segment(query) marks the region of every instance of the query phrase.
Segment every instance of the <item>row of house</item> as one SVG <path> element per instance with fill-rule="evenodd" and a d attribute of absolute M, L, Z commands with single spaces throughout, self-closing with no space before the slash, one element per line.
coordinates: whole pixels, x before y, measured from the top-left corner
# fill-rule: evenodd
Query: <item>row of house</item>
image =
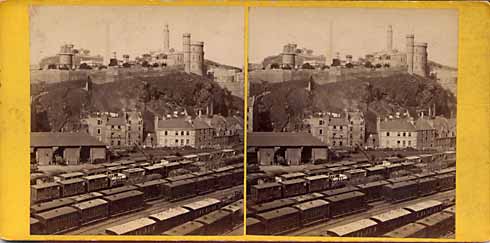
<path fill-rule="evenodd" d="M 454 149 L 456 141 L 456 122 L 454 118 L 449 119 L 444 117 L 435 115 L 423 116 L 423 114 L 416 120 L 407 113 L 400 116 L 400 114 L 383 118 L 378 117 L 376 123 L 376 132 L 368 134 L 366 131 L 366 126 L 363 113 L 357 110 L 351 111 L 346 110 L 343 114 L 329 113 L 317 113 L 311 116 L 304 121 L 308 128 L 308 132 L 331 148 L 352 147 L 357 146 L 375 148 L 404 148 L 427 149 Z"/>
<path fill-rule="evenodd" d="M 320 112 L 313 115 L 306 119 L 305 122 L 308 128 L 308 132 L 331 148 L 347 147 L 364 146 L 365 142 L 365 122 L 363 113 L 358 110 L 350 111 L 345 110 L 343 114 L 329 113 Z"/>

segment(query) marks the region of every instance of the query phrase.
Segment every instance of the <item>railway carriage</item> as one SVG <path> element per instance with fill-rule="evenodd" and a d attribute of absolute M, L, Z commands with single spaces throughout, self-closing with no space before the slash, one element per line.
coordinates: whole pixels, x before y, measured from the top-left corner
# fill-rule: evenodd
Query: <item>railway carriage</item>
<path fill-rule="evenodd" d="M 272 182 L 268 183 L 264 183 L 256 185 L 251 186 L 251 200 L 257 203 L 274 200 L 282 197 L 281 185 L 279 183 L 275 182 Z"/>
<path fill-rule="evenodd" d="M 282 186 L 282 197 L 289 197 L 304 194 L 308 191 L 307 190 L 306 180 L 297 178 L 299 179 L 295 179 L 279 182 Z"/>
<path fill-rule="evenodd" d="M 389 202 L 395 203 L 408 200 L 414 199 L 418 197 L 418 185 L 416 181 L 401 181 L 403 182 L 398 182 L 391 184 L 383 186 L 384 196 L 385 194 L 385 199 Z"/>
<path fill-rule="evenodd" d="M 144 193 L 139 191 L 133 190 L 103 197 L 102 199 L 109 203 L 109 210 L 110 216 L 113 216 L 121 214 L 125 214 L 125 213 L 140 209 L 144 206 Z"/>
<path fill-rule="evenodd" d="M 67 173 L 61 174 L 57 176 L 54 177 L 55 181 L 62 181 L 74 179 L 80 178 L 81 179 L 85 174 L 81 172 L 70 172 L 72 173 Z"/>
<path fill-rule="evenodd" d="M 325 236 L 338 237 L 366 237 L 373 236 L 377 231 L 378 224 L 374 221 L 370 219 L 363 219 L 344 225 L 332 228 L 327 230 Z"/>
<path fill-rule="evenodd" d="M 399 208 L 400 209 L 395 209 L 379 214 L 370 217 L 370 219 L 378 223 L 377 235 L 386 233 L 392 230 L 407 224 L 413 221 L 413 216 L 411 212 L 405 209 Z"/>
<path fill-rule="evenodd" d="M 109 187 L 109 179 L 107 175 L 101 174 L 96 175 L 88 176 L 84 177 L 84 178 L 86 182 L 87 189 L 86 191 L 88 192 L 97 191 L 105 189 Z"/>
<path fill-rule="evenodd" d="M 77 210 L 80 216 L 80 224 L 82 225 L 86 224 L 105 219 L 110 216 L 109 215 L 109 206 L 108 202 L 102 199 L 94 199 L 92 200 L 74 204 L 71 206 Z"/>
<path fill-rule="evenodd" d="M 140 191 L 144 193 L 144 197 L 145 201 L 153 200 L 156 199 L 161 198 L 164 196 L 163 189 L 163 185 L 168 181 L 164 179 L 155 179 L 157 180 L 153 180 L 140 183 L 135 185 L 136 188 Z"/>
<path fill-rule="evenodd" d="M 340 188 L 327 190 L 320 192 L 327 197 L 333 196 L 345 193 L 356 191 L 359 189 L 353 186 L 345 186 Z"/>
<path fill-rule="evenodd" d="M 231 217 L 232 225 L 233 226 L 239 225 L 243 223 L 243 200 L 240 200 L 236 202 L 228 205 L 220 209 L 226 211 L 227 211 L 231 213 Z"/>
<path fill-rule="evenodd" d="M 194 235 L 201 235 L 203 234 L 205 225 L 201 223 L 193 221 L 190 221 L 178 226 L 177 226 L 162 233 L 162 235 L 173 236 Z"/>
<path fill-rule="evenodd" d="M 111 227 L 106 229 L 106 233 L 110 235 L 146 235 L 154 233 L 156 229 L 156 223 L 154 220 L 147 218 L 141 218 L 139 219 L 133 220 L 122 224 Z"/>
<path fill-rule="evenodd" d="M 98 192 L 104 196 L 107 196 L 116 194 L 128 191 L 136 190 L 138 188 L 135 186 L 131 185 L 128 185 L 124 186 L 113 188 L 103 190 L 99 191 Z"/>
<path fill-rule="evenodd" d="M 247 217 L 246 222 L 246 228 L 247 234 L 254 235 L 266 235 L 265 226 L 262 222 L 262 221 L 256 218 L 251 217 Z"/>
<path fill-rule="evenodd" d="M 66 206 L 64 207 L 58 208 L 40 213 L 35 215 L 35 218 L 40 221 L 45 234 L 55 234 L 64 232 L 68 230 L 76 228 L 80 226 L 79 221 L 80 223 L 80 216 L 76 209 L 71 207 Z"/>
<path fill-rule="evenodd" d="M 411 205 L 404 207 L 404 209 L 411 211 L 416 219 L 419 219 L 427 216 L 437 212 L 441 211 L 444 205 L 440 202 L 435 200 L 427 200 L 422 202 L 421 202 Z"/>
<path fill-rule="evenodd" d="M 201 200 L 183 205 L 182 207 L 191 211 L 190 216 L 191 214 L 191 218 L 197 218 L 218 209 L 221 205 L 221 201 L 217 199 L 213 198 L 206 198 Z"/>
<path fill-rule="evenodd" d="M 46 183 L 34 185 L 31 186 L 31 203 L 40 202 L 46 201 L 58 198 L 61 196 L 61 186 L 57 183 L 52 182 L 54 183 Z"/>
<path fill-rule="evenodd" d="M 192 174 L 181 174 L 183 175 L 174 176 L 166 178 L 167 181 L 171 182 L 182 181 L 182 180 L 195 179 L 196 177 L 196 175 Z"/>
<path fill-rule="evenodd" d="M 427 178 L 422 178 L 418 180 L 418 189 L 419 187 L 418 193 L 419 197 L 427 196 L 438 192 L 438 182 L 437 178 L 433 177 L 425 177 Z"/>
<path fill-rule="evenodd" d="M 298 209 L 299 211 L 300 209 L 300 221 L 302 226 L 305 226 L 315 222 L 322 221 L 328 218 L 330 214 L 330 211 L 329 202 L 319 199 L 317 200 L 309 201 L 294 205 L 293 207 Z"/>
<path fill-rule="evenodd" d="M 35 218 L 31 217 L 30 218 L 30 234 L 32 235 L 43 234 L 43 228 L 39 220 Z"/>
<path fill-rule="evenodd" d="M 324 199 L 330 203 L 330 217 L 332 218 L 339 217 L 347 215 L 366 210 L 367 206 L 365 194 L 358 191 L 349 192 L 332 196 L 327 197 Z"/>
<path fill-rule="evenodd" d="M 297 204 L 301 203 L 315 200 L 324 198 L 326 196 L 321 193 L 313 192 L 315 193 L 310 193 L 302 195 L 291 197 L 288 198 L 291 199 Z"/>
<path fill-rule="evenodd" d="M 358 184 L 364 182 L 366 179 L 367 172 L 363 169 L 351 169 L 344 172 L 344 173 L 347 177 L 350 183 L 353 184 Z"/>
<path fill-rule="evenodd" d="M 386 168 L 385 166 L 377 165 L 378 166 L 369 167 L 365 169 L 366 171 L 366 175 L 368 178 L 371 177 L 379 177 L 386 178 Z"/>
<path fill-rule="evenodd" d="M 145 170 L 140 168 L 128 168 L 130 169 L 126 169 L 121 172 L 122 174 L 126 175 L 128 182 L 133 184 L 143 182 L 145 177 Z"/>
<path fill-rule="evenodd" d="M 59 182 L 59 183 L 61 187 L 61 197 L 67 197 L 80 194 L 85 193 L 86 189 L 86 183 L 84 179 L 80 178 L 74 178 L 72 179 L 64 180 Z"/>
<path fill-rule="evenodd" d="M 189 221 L 192 220 L 191 214 L 191 210 L 181 207 L 176 207 L 174 208 L 170 208 L 168 209 L 155 214 L 150 215 L 149 218 L 154 220 L 157 222 L 156 231 L 157 232 L 163 232 L 184 223 Z"/>
<path fill-rule="evenodd" d="M 198 176 L 196 178 L 196 190 L 198 194 L 205 194 L 214 191 L 218 186 L 217 184 L 218 178 L 209 173 L 210 174 Z M 228 182 L 231 183 L 233 182 Z"/>
<path fill-rule="evenodd" d="M 455 224 L 454 215 L 443 212 L 438 212 L 417 221 L 416 223 L 425 226 L 426 230 L 425 229 L 426 233 L 425 237 L 432 238 L 436 238 L 441 236 L 448 232 L 454 232 Z"/>
<path fill-rule="evenodd" d="M 231 171 L 230 173 L 232 173 L 232 185 L 242 185 L 243 183 L 244 174 L 244 170 L 243 167 L 238 167 Z"/>
<path fill-rule="evenodd" d="M 451 190 L 455 188 L 456 176 L 453 174 L 441 174 L 443 175 L 438 175 L 435 177 L 437 180 L 437 189 L 438 191 L 442 191 Z"/>
<path fill-rule="evenodd" d="M 385 180 L 391 184 L 397 183 L 400 182 L 409 181 L 413 181 L 417 180 L 417 177 L 412 175 L 408 175 L 410 176 L 405 176 L 392 178 Z"/>
<path fill-rule="evenodd" d="M 178 181 L 170 182 L 163 184 L 163 193 L 165 198 L 170 201 L 174 201 L 179 200 L 193 196 L 197 193 L 196 188 L 196 180 L 191 179 L 187 179 L 185 180 L 180 180 Z"/>
<path fill-rule="evenodd" d="M 283 174 L 278 176 L 278 181 L 284 181 L 303 178 L 307 175 L 305 173 L 297 172 L 293 172 L 295 173 L 291 173 Z"/>
<path fill-rule="evenodd" d="M 167 177 L 167 174 L 165 172 L 164 165 L 160 164 L 156 164 L 152 165 L 144 167 L 142 168 L 145 170 L 145 174 L 147 175 L 154 174 L 159 174 L 163 176 L 161 177 Z"/>
<path fill-rule="evenodd" d="M 426 227 L 423 225 L 415 223 L 410 223 L 406 225 L 393 230 L 383 235 L 384 237 L 399 238 L 425 238 L 426 236 Z"/>
<path fill-rule="evenodd" d="M 300 216 L 300 212 L 298 209 L 291 207 L 285 207 L 262 213 L 255 216 L 261 220 L 265 227 L 266 234 L 273 235 L 283 233 L 290 230 L 295 229 L 300 226 L 301 219 Z"/>
<path fill-rule="evenodd" d="M 306 182 L 307 184 L 307 188 L 308 192 L 313 192 L 322 191 L 327 189 L 330 187 L 329 182 L 330 181 L 328 176 L 326 175 L 317 175 L 315 176 L 311 176 L 305 177 Z"/>
<path fill-rule="evenodd" d="M 79 195 L 69 197 L 69 198 L 74 200 L 76 204 L 77 203 L 92 200 L 97 198 L 101 198 L 103 195 L 101 193 L 97 192 L 91 192 L 87 193 Z"/>
<path fill-rule="evenodd" d="M 366 195 L 366 201 L 368 202 L 372 202 L 376 201 L 383 200 L 383 186 L 387 185 L 389 183 L 386 181 L 382 180 L 380 181 L 376 181 L 364 184 L 357 185 L 357 188 Z"/>
<path fill-rule="evenodd" d="M 204 224 L 203 235 L 219 235 L 224 233 L 228 230 L 232 228 L 232 213 L 228 211 L 220 210 L 215 210 L 196 219 L 194 221 Z"/>

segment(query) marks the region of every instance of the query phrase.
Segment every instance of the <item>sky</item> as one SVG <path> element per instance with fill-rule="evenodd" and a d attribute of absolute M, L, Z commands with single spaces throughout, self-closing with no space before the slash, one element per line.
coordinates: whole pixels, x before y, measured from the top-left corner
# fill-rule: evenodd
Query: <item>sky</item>
<path fill-rule="evenodd" d="M 299 49 L 303 47 L 313 49 L 316 54 L 326 54 L 329 46 L 329 37 L 330 21 L 332 21 L 333 39 L 333 53 L 338 52 L 344 57 L 347 53 L 353 55 L 354 59 L 371 52 L 385 50 L 387 37 L 387 25 L 393 25 L 393 47 L 405 53 L 405 35 L 411 33 L 415 34 L 415 42 L 428 42 L 428 59 L 457 68 L 458 22 L 458 10 L 436 9 L 410 9 L 326 8 L 296 8 L 284 7 L 282 8 L 250 8 L 249 17 L 249 51 L 248 55 L 251 62 L 259 63 L 265 57 L 278 54 L 282 51 L 282 46 L 288 43 L 297 43 Z"/>
<path fill-rule="evenodd" d="M 186 32 L 191 33 L 191 41 L 204 41 L 205 58 L 224 64 L 243 67 L 244 59 L 244 9 L 240 7 L 184 7 L 150 6 L 114 7 L 92 6 L 37 6 L 30 9 L 30 28 L 31 64 L 38 64 L 43 57 L 54 55 L 60 50 L 60 46 L 67 43 L 75 44 L 75 48 L 82 48 L 89 49 L 92 54 L 99 54 L 106 57 L 115 50 L 119 59 L 124 54 L 128 54 L 133 58 L 151 50 L 158 50 L 163 48 L 163 29 L 165 24 L 169 24 L 170 34 L 170 47 L 178 51 L 182 51 L 182 34 Z"/>

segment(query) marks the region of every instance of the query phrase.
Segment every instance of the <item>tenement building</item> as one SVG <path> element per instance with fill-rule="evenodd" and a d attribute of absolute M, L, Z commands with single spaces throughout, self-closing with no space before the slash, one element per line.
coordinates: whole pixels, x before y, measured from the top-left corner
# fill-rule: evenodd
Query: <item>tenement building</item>
<path fill-rule="evenodd" d="M 129 112 L 124 112 L 121 114 L 104 112 L 91 114 L 84 122 L 86 123 L 89 135 L 96 137 L 100 141 L 115 148 L 131 146 L 142 143 L 143 135 L 143 121 L 141 112 L 131 111 Z"/>
<path fill-rule="evenodd" d="M 211 147 L 213 144 L 213 128 L 204 121 L 199 119 L 191 119 L 190 117 L 182 118 L 161 119 L 157 116 L 155 116 L 155 129 L 156 147 L 189 147 L 200 148 Z"/>

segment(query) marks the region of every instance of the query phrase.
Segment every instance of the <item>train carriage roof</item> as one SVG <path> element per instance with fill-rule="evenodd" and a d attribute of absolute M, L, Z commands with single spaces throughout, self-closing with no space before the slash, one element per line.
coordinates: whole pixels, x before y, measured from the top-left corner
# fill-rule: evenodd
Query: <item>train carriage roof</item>
<path fill-rule="evenodd" d="M 99 193 L 103 194 L 104 195 L 110 195 L 117 194 L 123 192 L 134 190 L 138 189 L 137 188 L 136 186 L 130 185 L 124 185 L 126 186 L 122 186 L 99 191 Z"/>
<path fill-rule="evenodd" d="M 430 208 L 438 206 L 442 206 L 442 203 L 438 201 L 434 200 L 427 200 L 422 202 L 421 202 L 411 205 L 404 207 L 405 209 L 416 212 L 424 210 Z"/>
<path fill-rule="evenodd" d="M 329 176 L 325 175 L 314 175 L 316 176 L 311 176 L 305 177 L 306 180 L 311 181 L 325 179 L 329 179 Z"/>
<path fill-rule="evenodd" d="M 104 200 L 111 201 L 115 201 L 127 198 L 130 198 L 136 196 L 144 195 L 144 193 L 136 190 L 131 190 L 133 191 L 128 191 L 120 193 L 107 196 L 104 197 Z"/>
<path fill-rule="evenodd" d="M 231 212 L 233 213 L 236 212 L 243 210 L 243 204 L 238 204 L 232 203 L 234 204 L 230 204 L 220 209 Z"/>
<path fill-rule="evenodd" d="M 298 213 L 299 210 L 295 208 L 291 207 L 284 207 L 282 208 L 277 209 L 270 211 L 264 212 L 257 215 L 257 216 L 266 220 L 274 219 L 275 218 L 280 217 L 291 214 Z"/>
<path fill-rule="evenodd" d="M 304 183 L 307 181 L 305 179 L 297 178 L 298 179 L 285 180 L 281 182 L 280 183 L 284 185 L 290 185 Z"/>
<path fill-rule="evenodd" d="M 438 224 L 442 222 L 450 219 L 454 217 L 454 215 L 443 212 L 440 212 L 433 214 L 417 221 L 416 223 L 428 226 L 433 226 Z"/>
<path fill-rule="evenodd" d="M 190 221 L 175 227 L 164 232 L 162 233 L 165 235 L 181 236 L 190 234 L 190 233 L 194 232 L 194 231 L 204 227 L 204 224 L 194 221 Z"/>
<path fill-rule="evenodd" d="M 219 204 L 221 201 L 217 199 L 213 198 L 206 198 L 204 199 L 186 204 L 181 207 L 189 208 L 193 210 L 197 210 L 213 205 Z"/>
<path fill-rule="evenodd" d="M 68 198 L 62 198 L 60 199 L 56 199 L 51 201 L 35 204 L 30 207 L 31 213 L 34 213 L 46 211 L 57 208 L 70 205 L 76 202 L 74 199 Z"/>
<path fill-rule="evenodd" d="M 246 226 L 249 226 L 254 225 L 262 222 L 258 219 L 253 217 L 247 217 L 246 222 Z"/>
<path fill-rule="evenodd" d="M 353 192 L 349 192 L 332 196 L 326 198 L 326 200 L 330 201 L 331 202 L 336 202 L 341 201 L 352 198 L 365 196 L 365 194 L 361 192 L 357 191 L 351 191 Z"/>
<path fill-rule="evenodd" d="M 93 175 L 84 177 L 84 179 L 89 180 L 100 179 L 104 178 L 108 178 L 108 176 L 104 174 L 95 174 L 97 175 Z"/>
<path fill-rule="evenodd" d="M 48 182 L 50 183 L 45 183 L 33 185 L 32 184 L 31 188 L 36 189 L 43 189 L 51 187 L 59 187 L 60 185 L 58 183 L 54 182 Z"/>
<path fill-rule="evenodd" d="M 108 203 L 108 202 L 102 199 L 94 199 L 92 200 L 91 200 L 79 203 L 73 204 L 72 206 L 80 210 L 82 210 L 99 206 L 103 205 L 107 205 Z"/>
<path fill-rule="evenodd" d="M 65 185 L 78 183 L 82 183 L 86 181 L 85 180 L 81 178 L 72 178 L 74 179 L 63 180 L 59 182 L 60 184 Z"/>
<path fill-rule="evenodd" d="M 289 173 L 280 175 L 280 177 L 285 178 L 283 179 L 287 179 L 299 177 L 304 177 L 305 175 L 305 173 L 300 172 L 297 172 L 293 173 Z"/>
<path fill-rule="evenodd" d="M 394 238 L 406 238 L 412 236 L 418 232 L 425 230 L 425 226 L 420 224 L 412 223 L 406 225 L 389 232 L 384 235 L 384 236 Z"/>
<path fill-rule="evenodd" d="M 378 180 L 380 181 L 375 181 L 363 184 L 360 184 L 355 187 L 357 187 L 361 189 L 363 189 L 375 187 L 383 186 L 387 184 L 388 184 L 388 182 L 384 180 Z"/>
<path fill-rule="evenodd" d="M 377 225 L 378 224 L 374 221 L 369 219 L 362 219 L 357 221 L 343 225 L 332 228 L 328 230 L 327 231 L 327 232 L 331 232 L 339 236 L 344 236 L 349 234 L 363 229 L 366 228 Z"/>
<path fill-rule="evenodd" d="M 385 185 L 385 187 L 387 187 L 391 189 L 395 189 L 408 186 L 415 185 L 418 183 L 416 182 L 411 180 L 409 181 L 403 181 L 395 182 L 392 184 Z"/>
<path fill-rule="evenodd" d="M 354 174 L 364 173 L 367 171 L 364 169 L 351 169 L 346 171 L 345 172 L 345 173 Z"/>
<path fill-rule="evenodd" d="M 76 213 L 77 213 L 77 210 L 74 208 L 68 206 L 65 206 L 51 210 L 43 212 L 37 214 L 36 217 L 40 218 L 44 220 L 47 220 L 55 218 L 69 214 Z"/>
<path fill-rule="evenodd" d="M 30 218 L 30 225 L 38 224 L 39 222 L 39 220 L 35 218 L 31 217 Z"/>
<path fill-rule="evenodd" d="M 184 215 L 190 212 L 190 210 L 180 207 L 173 207 L 175 208 L 170 208 L 155 214 L 150 215 L 149 218 L 153 219 L 157 221 L 164 221 L 173 218 L 183 215 Z"/>
<path fill-rule="evenodd" d="M 297 203 L 301 203 L 307 201 L 313 200 L 321 198 L 322 198 L 326 195 L 324 195 L 320 193 L 314 192 L 315 193 L 310 193 L 302 195 L 295 196 L 290 198 L 291 199 L 295 201 Z"/>
<path fill-rule="evenodd" d="M 106 229 L 106 231 L 116 235 L 124 235 L 147 226 L 154 225 L 156 222 L 154 220 L 147 218 L 141 218 L 111 227 Z"/>
<path fill-rule="evenodd" d="M 197 222 L 204 223 L 202 224 L 209 225 L 219 221 L 224 218 L 230 215 L 232 213 L 228 211 L 219 210 L 217 210 L 202 216 L 194 220 Z"/>
<path fill-rule="evenodd" d="M 370 171 L 376 171 L 383 170 L 387 167 L 383 166 L 378 166 L 380 165 L 376 166 L 365 168 L 365 170 Z"/>
<path fill-rule="evenodd" d="M 400 208 L 392 210 L 390 210 L 390 211 L 375 215 L 371 217 L 369 218 L 371 219 L 380 222 L 385 222 L 400 218 L 411 214 L 411 212 L 407 210 Z"/>
<path fill-rule="evenodd" d="M 447 208 L 442 211 L 448 213 L 449 213 L 454 215 L 455 213 L 455 207 L 454 205 L 452 206 Z"/>
<path fill-rule="evenodd" d="M 349 192 L 355 191 L 359 190 L 356 187 L 352 186 L 345 186 L 340 188 L 327 190 L 320 192 L 324 195 L 328 197 L 328 196 L 332 196 Z"/>
<path fill-rule="evenodd" d="M 82 176 L 85 174 L 81 172 L 69 172 L 71 173 L 66 173 L 58 175 L 59 177 L 66 178 L 78 176 Z"/>
<path fill-rule="evenodd" d="M 195 178 L 196 176 L 192 174 L 182 174 L 184 175 L 180 175 L 166 178 L 169 182 L 173 182 L 189 179 Z"/>
<path fill-rule="evenodd" d="M 272 209 L 279 208 L 291 205 L 293 205 L 295 202 L 296 201 L 290 198 L 282 198 L 284 199 L 280 199 L 269 202 L 259 204 L 248 206 L 248 208 L 252 211 L 258 212 L 259 213 L 271 210 Z"/>
<path fill-rule="evenodd" d="M 310 201 L 301 203 L 294 206 L 294 207 L 299 209 L 302 211 L 309 210 L 309 209 L 321 207 L 329 204 L 330 203 L 324 200 L 318 199 L 316 200 Z"/>
<path fill-rule="evenodd" d="M 194 179 L 183 179 L 185 180 L 172 181 L 168 181 L 168 183 L 164 183 L 163 185 L 170 188 L 179 187 L 184 185 L 188 185 L 194 183 L 195 183 L 196 180 Z"/>
<path fill-rule="evenodd" d="M 141 168 L 129 168 L 122 171 L 124 174 L 124 172 L 131 173 L 140 172 L 144 172 L 145 170 Z"/>
<path fill-rule="evenodd" d="M 265 183 L 254 185 L 253 184 L 252 188 L 259 189 L 263 189 L 276 187 L 280 187 L 280 184 L 276 182 L 268 182 L 270 183 Z"/>
<path fill-rule="evenodd" d="M 155 180 L 147 181 L 140 183 L 134 185 L 139 188 L 149 187 L 157 185 L 159 185 L 169 182 L 165 179 L 157 179 Z"/>
<path fill-rule="evenodd" d="M 76 202 L 78 202 L 90 200 L 96 198 L 102 197 L 103 195 L 101 193 L 97 192 L 89 192 L 91 193 L 87 193 L 73 196 L 69 197 L 70 198 L 74 200 Z"/>

